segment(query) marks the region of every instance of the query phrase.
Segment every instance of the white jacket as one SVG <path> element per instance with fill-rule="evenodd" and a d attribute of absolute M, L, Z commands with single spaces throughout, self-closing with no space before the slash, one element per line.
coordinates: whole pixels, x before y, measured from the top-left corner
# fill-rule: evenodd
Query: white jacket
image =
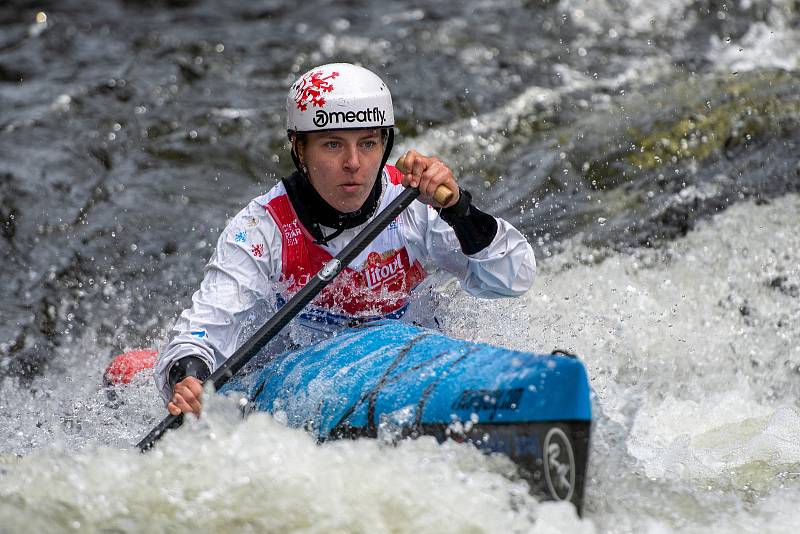
<path fill-rule="evenodd" d="M 155 370 L 157 386 L 166 402 L 172 397 L 168 382 L 169 371 L 174 361 L 189 355 L 200 357 L 213 371 L 274 313 L 280 295 L 286 284 L 282 282 L 282 233 L 275 219 L 265 208 L 270 201 L 286 193 L 281 182 L 266 194 L 253 200 L 230 221 L 220 236 L 198 291 L 193 294 L 191 307 L 183 311 L 174 326 L 172 339 L 160 354 Z M 532 285 L 536 268 L 533 250 L 519 231 L 502 219 L 498 219 L 497 233 L 489 246 L 470 256 L 464 255 L 454 231 L 430 206 L 414 201 L 390 226 L 401 233 L 409 254 L 428 268 L 437 267 L 455 276 L 465 291 L 474 296 L 484 298 L 512 297 L 525 293 Z M 320 330 L 320 324 L 308 321 L 294 321 L 288 328 L 292 341 L 304 344 L 316 338 L 311 330 Z M 323 247 L 334 257 L 364 228 L 365 224 L 346 230 Z M 391 183 L 388 172 L 383 173 L 383 195 L 376 215 L 402 191 L 402 186 Z M 350 264 L 354 269 L 364 265 L 370 253 L 381 249 L 381 239 L 387 229 Z M 322 227 L 326 236 L 334 230 Z"/>

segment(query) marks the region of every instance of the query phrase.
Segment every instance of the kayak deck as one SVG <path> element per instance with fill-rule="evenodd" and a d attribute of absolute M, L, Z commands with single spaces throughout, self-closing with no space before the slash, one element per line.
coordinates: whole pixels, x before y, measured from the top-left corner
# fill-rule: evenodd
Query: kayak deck
<path fill-rule="evenodd" d="M 590 393 L 585 368 L 578 358 L 565 355 L 538 355 L 450 338 L 443 334 L 394 321 L 379 321 L 348 329 L 320 343 L 273 358 L 256 372 L 236 375 L 220 392 L 243 394 L 250 400 L 246 409 L 282 414 L 290 426 L 309 429 L 320 440 L 376 436 L 388 428 L 400 438 L 430 435 L 441 441 L 448 439 L 469 442 L 486 451 L 506 454 L 516 463 L 535 494 L 548 499 L 571 501 L 581 510 L 587 462 L 591 421 Z"/>

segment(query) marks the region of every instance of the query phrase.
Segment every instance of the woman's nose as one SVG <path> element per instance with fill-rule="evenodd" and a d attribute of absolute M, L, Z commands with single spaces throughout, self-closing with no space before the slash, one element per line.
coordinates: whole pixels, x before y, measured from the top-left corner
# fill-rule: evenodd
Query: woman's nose
<path fill-rule="evenodd" d="M 345 170 L 353 172 L 357 171 L 360 167 L 360 161 L 357 146 L 353 145 L 354 146 L 347 146 L 346 148 L 344 166 Z"/>

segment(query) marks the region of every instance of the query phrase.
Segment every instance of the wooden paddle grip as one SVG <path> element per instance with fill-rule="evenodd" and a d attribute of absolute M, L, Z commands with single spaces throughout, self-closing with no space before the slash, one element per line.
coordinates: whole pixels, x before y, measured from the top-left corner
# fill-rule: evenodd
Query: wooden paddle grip
<path fill-rule="evenodd" d="M 436 190 L 433 197 L 436 202 L 441 206 L 446 206 L 451 200 L 454 194 L 454 192 L 444 185 L 440 185 Z M 397 161 L 395 165 L 404 174 L 409 172 L 406 168 L 404 164 L 405 155 L 402 155 Z"/>

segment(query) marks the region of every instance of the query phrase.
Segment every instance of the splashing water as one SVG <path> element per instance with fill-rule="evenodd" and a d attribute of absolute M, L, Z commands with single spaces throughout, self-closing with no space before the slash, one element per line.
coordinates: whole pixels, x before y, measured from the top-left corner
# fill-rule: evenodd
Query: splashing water
<path fill-rule="evenodd" d="M 535 504 L 504 458 L 486 457 L 467 446 L 422 439 L 390 447 L 378 441 L 337 442 L 318 447 L 306 433 L 284 427 L 263 413 L 237 423 L 234 404 L 221 398 L 211 404 L 206 418 L 168 436 L 154 453 L 143 455 L 113 447 L 128 447 L 161 412 L 147 379 L 124 391 L 123 405 L 115 410 L 105 407 L 95 376 L 82 383 L 68 376 L 63 387 L 42 378 L 27 399 L 20 389 L 3 386 L 3 405 L 26 406 L 14 418 L 18 429 L 31 429 L 44 412 L 52 415 L 40 425 L 49 432 L 49 443 L 4 437 L 4 450 L 26 452 L 20 459 L 5 454 L 0 471 L 3 525 L 34 525 L 43 529 L 106 528 L 134 530 L 145 524 L 222 530 L 232 525 L 263 531 L 450 531 L 511 532 L 516 531 L 725 532 L 734 527 L 777 533 L 799 518 L 790 501 L 800 495 L 800 416 L 797 409 L 799 346 L 800 235 L 793 226 L 800 218 L 800 196 L 786 196 L 768 205 L 740 203 L 664 250 L 600 254 L 578 245 L 542 264 L 539 282 L 523 301 L 487 302 L 456 295 L 450 302 L 445 329 L 452 335 L 542 352 L 560 346 L 584 356 L 596 396 L 597 421 L 594 432 L 585 519 L 579 520 L 568 505 Z M 56 413 L 73 410 L 81 404 L 80 429 Z"/>
<path fill-rule="evenodd" d="M 0 328 L 0 532 L 122 531 L 489 532 L 790 532 L 800 521 L 796 503 L 800 495 L 800 263 L 797 72 L 800 62 L 796 1 L 746 0 L 735 2 L 564 0 L 557 2 L 507 2 L 331 4 L 324 11 L 277 2 L 191 2 L 139 3 L 62 1 L 34 10 L 11 3 L 1 6 L 0 94 L 10 105 L 0 108 L 0 258 L 4 272 Z M 207 416 L 168 436 L 155 452 L 142 456 L 129 449 L 165 413 L 149 376 L 143 376 L 110 402 L 99 384 L 109 355 L 142 345 L 158 346 L 194 287 L 224 220 L 290 168 L 281 113 L 286 85 L 311 64 L 344 59 L 379 67 L 396 97 L 399 148 L 427 149 L 451 162 L 480 205 L 525 229 L 537 249 L 541 272 L 533 290 L 520 300 L 485 302 L 463 296 L 452 281 L 437 285 L 437 316 L 447 334 L 534 352 L 563 348 L 582 355 L 593 383 L 595 417 L 585 517 L 579 520 L 569 505 L 533 502 L 507 461 L 453 443 L 360 441 L 315 445 L 309 436 L 260 413 L 243 422 L 225 400 L 210 401 Z"/>

